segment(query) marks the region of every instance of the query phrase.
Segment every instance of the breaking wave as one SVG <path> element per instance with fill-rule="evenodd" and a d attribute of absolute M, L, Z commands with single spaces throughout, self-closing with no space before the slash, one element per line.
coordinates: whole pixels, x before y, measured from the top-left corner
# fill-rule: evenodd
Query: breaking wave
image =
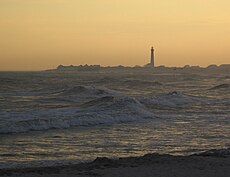
<path fill-rule="evenodd" d="M 43 109 L 35 111 L 31 111 L 24 113 L 19 113 L 15 114 L 11 113 L 5 113 L 5 117 L 14 117 L 10 120 L 5 122 L 0 123 L 0 133 L 9 133 L 24 132 L 40 130 L 57 129 L 61 129 L 68 128 L 74 126 L 93 126 L 101 124 L 105 124 L 108 125 L 116 123 L 121 123 L 137 121 L 144 121 L 145 119 L 149 119 L 154 118 L 154 115 L 145 108 L 145 106 L 135 99 L 130 97 L 118 96 L 106 96 L 104 97 L 98 98 L 90 101 L 83 104 L 79 107 L 74 107 L 58 109 Z"/>
<path fill-rule="evenodd" d="M 138 98 L 138 99 L 118 93 L 112 90 L 92 87 L 81 86 L 77 86 L 58 93 L 58 96 L 69 96 L 73 99 L 80 99 L 81 96 L 84 101 L 75 106 L 71 104 L 67 106 L 60 107 L 56 106 L 39 107 L 39 109 L 32 109 L 20 112 L 2 112 L 3 117 L 0 121 L 0 133 L 11 133 L 55 129 L 62 129 L 77 126 L 93 126 L 102 124 L 109 125 L 117 123 L 122 123 L 138 121 L 142 121 L 158 117 L 153 112 L 152 107 L 157 107 L 158 109 L 177 108 L 185 107 L 204 102 L 204 99 L 184 94 L 176 91 L 165 94 L 161 94 L 153 97 Z M 86 97 L 90 97 L 90 99 L 86 99 Z"/>

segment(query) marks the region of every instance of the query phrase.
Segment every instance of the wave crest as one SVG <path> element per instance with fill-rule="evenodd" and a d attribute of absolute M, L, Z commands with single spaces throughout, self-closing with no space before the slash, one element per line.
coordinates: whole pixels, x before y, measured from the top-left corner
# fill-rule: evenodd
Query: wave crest
<path fill-rule="evenodd" d="M 120 123 L 136 121 L 143 121 L 146 119 L 154 118 L 154 115 L 145 108 L 145 106 L 135 99 L 130 97 L 116 96 L 106 96 L 97 98 L 83 104 L 79 107 L 74 107 L 54 109 L 44 110 L 46 109 L 41 109 L 36 111 L 18 114 L 14 114 L 15 117 L 11 120 L 0 124 L 0 133 L 7 133 L 24 132 L 38 130 L 59 129 L 68 128 L 74 126 L 93 126 L 101 124 L 105 124 L 108 125 L 116 123 Z M 8 117 L 13 117 L 10 115 L 5 115 Z"/>

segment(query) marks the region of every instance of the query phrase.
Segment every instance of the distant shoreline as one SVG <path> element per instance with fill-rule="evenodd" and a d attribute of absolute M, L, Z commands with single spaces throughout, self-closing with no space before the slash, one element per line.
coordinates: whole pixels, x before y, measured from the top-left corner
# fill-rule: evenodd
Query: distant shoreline
<path fill-rule="evenodd" d="M 75 165 L 71 165 L 48 167 L 29 168 L 21 169 L 10 169 L 0 170 L 0 175 L 2 176 L 21 177 L 26 176 L 35 177 L 47 177 L 51 175 L 61 177 L 70 177 L 74 176 L 78 177 L 103 176 L 109 176 L 114 177 L 118 175 L 127 176 L 145 176 L 145 177 L 158 175 L 168 177 L 173 176 L 182 177 L 186 176 L 193 177 L 227 177 L 230 172 L 230 149 L 211 150 L 201 153 L 188 156 L 178 156 L 154 154 L 147 154 L 141 157 L 131 157 L 115 159 L 102 158 L 98 158 L 92 162 L 88 163 L 83 163 Z"/>
<path fill-rule="evenodd" d="M 187 65 L 183 67 L 170 67 L 162 66 L 152 67 L 152 66 L 148 64 L 144 66 L 139 66 L 129 67 L 120 65 L 118 66 L 114 66 L 110 67 L 110 66 L 105 67 L 98 65 L 89 65 L 85 64 L 87 65 L 72 66 L 74 65 L 66 66 L 60 65 L 55 69 L 45 70 L 48 71 L 97 71 L 118 70 L 142 70 L 153 71 L 151 70 L 158 71 L 171 71 L 175 70 L 194 71 L 230 71 L 230 64 L 223 64 L 218 66 L 216 65 L 211 65 L 207 67 L 193 66 Z"/>
<path fill-rule="evenodd" d="M 80 65 L 76 66 L 72 65 L 67 66 L 61 65 L 53 69 L 33 70 L 4 70 L 0 71 L 0 73 L 18 73 L 35 72 L 33 73 L 40 72 L 50 72 L 76 71 L 106 71 L 113 70 L 111 71 L 127 70 L 151 71 L 176 71 L 174 70 L 181 71 L 227 71 L 225 70 L 230 71 L 230 64 L 226 64 L 216 65 L 215 64 L 207 66 L 208 67 L 194 66 L 186 65 L 182 67 L 176 66 L 172 66 L 170 67 L 162 65 L 154 67 L 148 65 L 148 64 L 144 66 L 124 66 L 120 65 L 116 66 L 107 66 L 93 65 L 89 65 L 85 64 L 87 65 Z"/>

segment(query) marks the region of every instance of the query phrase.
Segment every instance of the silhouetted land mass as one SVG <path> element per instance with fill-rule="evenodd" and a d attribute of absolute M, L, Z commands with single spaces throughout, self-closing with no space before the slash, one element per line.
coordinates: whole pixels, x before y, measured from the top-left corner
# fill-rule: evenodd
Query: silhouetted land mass
<path fill-rule="evenodd" d="M 120 65 L 118 66 L 109 66 L 105 67 L 98 65 L 86 65 L 72 66 L 74 65 L 66 66 L 60 65 L 55 69 L 46 71 L 56 71 L 61 72 L 68 71 L 122 71 L 120 70 L 127 71 L 133 70 L 140 71 L 184 71 L 193 72 L 191 71 L 197 72 L 201 71 L 219 72 L 219 71 L 224 72 L 230 72 L 230 64 L 223 64 L 218 66 L 216 65 L 211 65 L 207 67 L 193 66 L 187 65 L 183 67 L 170 67 L 162 66 L 152 67 L 148 64 L 144 66 L 140 66 L 128 67 Z"/>

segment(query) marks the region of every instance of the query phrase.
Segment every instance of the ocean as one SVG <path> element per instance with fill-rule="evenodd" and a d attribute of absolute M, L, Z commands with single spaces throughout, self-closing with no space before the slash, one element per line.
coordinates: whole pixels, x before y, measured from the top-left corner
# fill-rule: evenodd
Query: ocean
<path fill-rule="evenodd" d="M 207 150 L 230 147 L 230 73 L 221 73 L 170 71 L 161 72 L 151 71 L 119 70 L 119 71 L 77 72 L 0 72 L 0 169 L 7 168 L 16 168 L 36 166 L 48 166 L 83 162 L 92 160 L 98 157 L 117 157 L 138 156 L 153 152 L 165 154 L 186 155 Z"/>

